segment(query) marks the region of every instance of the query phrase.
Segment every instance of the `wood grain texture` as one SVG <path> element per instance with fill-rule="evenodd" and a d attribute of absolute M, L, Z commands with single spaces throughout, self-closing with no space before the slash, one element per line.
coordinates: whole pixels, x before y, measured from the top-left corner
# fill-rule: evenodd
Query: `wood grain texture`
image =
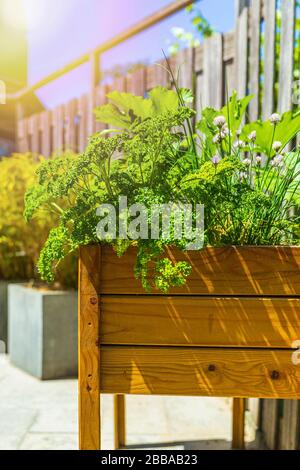
<path fill-rule="evenodd" d="M 280 41 L 281 41 L 280 52 L 280 62 L 279 85 L 279 111 L 284 112 L 290 110 L 292 106 L 292 92 L 293 76 L 294 54 L 293 52 L 294 48 L 294 34 L 296 10 L 295 11 L 296 0 L 282 0 L 281 34 Z"/>
<path fill-rule="evenodd" d="M 28 124 L 28 120 L 23 118 L 22 115 L 22 110 L 19 104 L 20 113 L 19 116 L 17 120 L 17 133 L 18 147 L 18 151 L 22 153 L 26 153 L 28 150 L 28 137 L 27 139 L 28 134 L 27 130 Z"/>
<path fill-rule="evenodd" d="M 195 59 L 194 63 L 195 67 L 195 71 L 196 75 L 203 71 L 203 43 L 195 48 Z"/>
<path fill-rule="evenodd" d="M 283 415 L 281 423 L 280 448 L 282 450 L 299 450 L 300 444 L 300 429 L 299 425 L 300 413 L 300 400 L 285 400 L 283 404 Z"/>
<path fill-rule="evenodd" d="M 224 298 L 148 296 L 103 296 L 101 302 L 101 329 L 100 340 L 101 344 L 148 345 L 217 346 L 283 348 L 291 348 L 292 343 L 300 337 L 300 299 L 275 298 L 271 299 L 239 298 Z"/>
<path fill-rule="evenodd" d="M 101 253 L 98 247 L 80 247 L 79 270 L 79 376 L 78 380 L 79 384 L 79 444 L 81 450 L 95 450 L 100 449 L 100 366 L 99 341 L 99 322 L 100 318 L 99 305 L 97 294 L 100 280 L 99 275 L 100 257 Z"/>
<path fill-rule="evenodd" d="M 170 85 L 170 77 L 169 72 L 167 68 L 167 62 L 164 60 L 162 60 L 157 62 L 154 66 L 153 71 L 153 76 L 152 87 L 155 86 L 159 85 L 165 87 L 169 87 Z"/>
<path fill-rule="evenodd" d="M 249 16 L 249 8 L 242 6 L 240 14 L 237 18 L 236 25 L 236 32 L 235 45 L 236 43 L 235 62 L 236 88 L 239 98 L 243 97 L 247 94 L 248 72 L 248 38 Z"/>
<path fill-rule="evenodd" d="M 264 83 L 263 106 L 263 118 L 266 120 L 274 111 L 274 92 L 275 70 L 275 52 L 276 30 L 276 0 L 268 0 L 265 4 L 265 34 L 264 57 L 265 62 L 264 75 Z"/>
<path fill-rule="evenodd" d="M 95 97 L 95 101 L 96 107 L 99 106 L 103 106 L 101 105 L 107 104 L 108 100 L 107 97 L 107 93 L 110 91 L 108 85 L 101 85 L 97 87 L 95 92 L 96 96 Z M 101 123 L 97 121 L 95 124 L 96 130 L 96 132 L 100 132 L 103 130 L 108 128 L 108 127 L 105 123 Z"/>
<path fill-rule="evenodd" d="M 166 251 L 174 261 L 187 261 L 192 264 L 193 269 L 185 287 L 178 289 L 171 289 L 169 294 L 210 295 L 221 295 L 287 296 L 300 295 L 300 247 L 231 247 L 219 248 L 206 248 L 200 251 L 182 252 L 178 250 L 170 250 Z M 130 250 L 122 257 L 118 258 L 111 248 L 103 245 L 102 254 L 102 262 L 100 294 L 146 294 L 140 283 L 134 276 L 134 268 L 136 253 L 134 249 Z"/>
<path fill-rule="evenodd" d="M 52 151 L 51 146 L 51 137 L 50 133 L 51 127 L 50 122 L 51 124 L 51 112 L 49 111 L 44 111 L 40 116 L 40 131 L 42 136 L 41 141 L 41 147 L 40 151 L 45 157 L 49 157 L 50 156 Z"/>
<path fill-rule="evenodd" d="M 214 396 L 244 398 L 248 397 L 267 398 L 285 398 L 294 399 L 299 398 L 300 390 L 300 367 L 294 366 L 291 361 L 291 350 L 244 349 L 215 348 L 151 347 L 101 346 L 101 391 L 105 393 L 138 394 L 174 395 L 191 396 Z"/>
<path fill-rule="evenodd" d="M 233 31 L 229 31 L 231 32 L 224 33 L 223 36 L 223 58 L 224 62 L 231 61 L 235 60 L 234 59 L 235 51 L 235 35 Z"/>
<path fill-rule="evenodd" d="M 85 94 L 80 97 L 78 101 L 78 109 L 77 114 L 79 122 L 78 129 L 78 150 L 79 152 L 83 152 L 88 142 L 88 135 L 87 130 L 88 118 L 87 114 L 88 100 L 88 96 Z"/>
<path fill-rule="evenodd" d="M 63 105 L 60 105 L 53 110 L 52 114 L 53 136 L 53 151 L 60 151 L 64 150 L 65 146 L 64 137 L 64 125 L 65 113 L 65 109 Z"/>
<path fill-rule="evenodd" d="M 268 449 L 273 450 L 278 449 L 279 433 L 279 400 L 263 400 L 262 407 L 262 429 L 264 436 L 264 440 L 266 445 Z"/>
<path fill-rule="evenodd" d="M 138 96 L 144 96 L 146 89 L 146 71 L 144 67 L 141 67 L 129 75 L 128 76 L 126 80 L 126 86 L 127 92 L 133 93 L 134 94 Z"/>
<path fill-rule="evenodd" d="M 90 58 L 89 62 L 90 66 L 90 86 L 88 104 L 88 124 L 87 122 L 88 135 L 93 134 L 96 130 L 96 122 L 94 113 L 94 109 L 96 105 L 96 101 L 97 87 L 99 85 L 100 77 L 100 59 L 99 54 L 92 52 L 90 54 Z"/>
<path fill-rule="evenodd" d="M 245 447 L 245 420 L 246 400 L 243 398 L 233 398 L 232 421 L 232 448 L 234 449 L 243 450 Z"/>
<path fill-rule="evenodd" d="M 125 395 L 115 395 L 114 398 L 114 436 L 115 450 L 120 449 L 125 447 L 126 443 L 126 424 L 125 401 Z"/>
<path fill-rule="evenodd" d="M 196 79 L 195 103 L 196 109 L 196 118 L 198 122 L 201 118 L 201 114 L 203 109 L 203 102 L 202 98 L 203 92 L 203 74 L 202 72 L 197 74 Z M 199 141 L 200 143 L 200 138 Z"/>
<path fill-rule="evenodd" d="M 64 131 L 65 133 L 64 140 L 66 144 L 66 149 L 76 151 L 76 130 L 75 121 L 77 109 L 77 100 L 71 100 L 65 107 L 65 126 Z"/>
<path fill-rule="evenodd" d="M 233 93 L 235 89 L 235 69 L 234 62 L 233 60 L 229 60 L 224 63 L 225 88 L 225 97 L 228 93 L 229 98 Z"/>
<path fill-rule="evenodd" d="M 189 88 L 194 94 L 194 73 L 195 65 L 194 67 L 195 57 L 195 48 L 188 48 L 182 50 L 178 52 L 176 56 L 177 62 L 178 86 L 181 88 Z"/>
<path fill-rule="evenodd" d="M 40 114 L 33 114 L 28 120 L 28 128 L 29 140 L 30 144 L 29 146 L 31 151 L 36 154 L 40 153 L 39 136 Z"/>
<path fill-rule="evenodd" d="M 203 85 L 202 102 L 204 108 L 208 106 L 218 109 L 222 108 L 223 100 L 223 39 L 222 34 L 216 33 L 205 40 L 203 48 Z"/>
<path fill-rule="evenodd" d="M 235 4 L 236 16 L 239 16 L 242 12 L 245 7 L 249 7 L 251 3 L 251 0 L 235 0 Z"/>

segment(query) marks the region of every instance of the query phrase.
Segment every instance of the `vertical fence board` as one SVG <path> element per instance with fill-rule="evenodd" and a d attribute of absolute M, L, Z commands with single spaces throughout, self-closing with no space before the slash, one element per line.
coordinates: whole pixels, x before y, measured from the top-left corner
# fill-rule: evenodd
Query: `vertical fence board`
<path fill-rule="evenodd" d="M 235 0 L 236 11 L 236 15 L 238 16 L 241 15 L 242 12 L 245 7 L 249 7 L 251 3 L 251 0 Z"/>
<path fill-rule="evenodd" d="M 275 71 L 275 54 L 276 32 L 276 0 L 268 0 L 265 4 L 265 35 L 264 58 L 265 63 L 264 68 L 264 86 L 263 109 L 263 116 L 265 120 L 273 113 L 274 109 L 274 93 Z"/>
<path fill-rule="evenodd" d="M 66 149 L 75 151 L 76 149 L 76 129 L 75 122 L 77 106 L 77 100 L 71 100 L 65 107 L 65 126 L 64 133 L 65 131 L 65 136 L 64 140 Z"/>
<path fill-rule="evenodd" d="M 204 41 L 203 60 L 203 88 L 202 101 L 204 107 L 209 106 L 219 109 L 222 105 L 223 101 L 223 39 L 221 34 L 216 34 Z"/>
<path fill-rule="evenodd" d="M 236 43 L 235 47 L 236 49 L 235 53 L 236 61 L 235 69 L 236 79 L 236 89 L 239 97 L 245 96 L 247 92 L 248 62 L 248 38 L 249 16 L 249 11 L 247 7 L 244 7 L 241 12 L 240 16 L 237 18 L 236 27 Z"/>
<path fill-rule="evenodd" d="M 154 76 L 153 81 L 154 79 L 154 85 L 159 85 L 164 87 L 168 87 L 170 83 L 170 77 L 166 61 L 162 60 L 156 63 L 155 65 L 154 72 Z"/>
<path fill-rule="evenodd" d="M 281 427 L 280 446 L 281 450 L 299 450 L 300 438 L 299 440 L 300 422 L 300 404 L 299 400 L 284 400 L 283 419 L 282 417 Z"/>
<path fill-rule="evenodd" d="M 46 111 L 41 114 L 40 119 L 40 129 L 42 136 L 42 141 L 41 143 L 42 145 L 40 150 L 42 154 L 46 157 L 50 157 L 51 153 L 51 137 L 50 133 L 51 129 L 51 113 L 50 111 Z"/>
<path fill-rule="evenodd" d="M 90 90 L 88 104 L 89 102 L 88 109 L 88 134 L 90 135 L 94 133 L 96 129 L 96 123 L 95 119 L 94 110 L 96 104 L 96 100 L 97 88 L 99 84 L 100 78 L 100 63 L 99 65 L 100 60 L 98 54 L 91 53 L 90 58 Z"/>
<path fill-rule="evenodd" d="M 28 124 L 28 120 L 23 118 L 17 122 L 17 127 L 18 143 L 17 147 L 19 152 L 24 153 L 28 151 L 29 151 L 28 140 L 28 129 L 27 131 Z"/>
<path fill-rule="evenodd" d="M 116 78 L 113 82 L 111 86 L 110 84 L 110 89 L 113 91 L 125 92 L 126 90 L 126 77 L 121 76 L 121 77 Z"/>
<path fill-rule="evenodd" d="M 34 153 L 38 153 L 40 152 L 39 145 L 39 124 L 40 116 L 39 114 L 35 114 L 28 119 L 28 132 L 30 144 L 30 148 L 29 150 Z"/>
<path fill-rule="evenodd" d="M 226 102 L 227 92 L 229 97 L 230 97 L 235 89 L 235 32 L 230 32 L 223 35 L 223 56 L 224 78 L 224 96 Z"/>
<path fill-rule="evenodd" d="M 264 435 L 264 439 L 267 447 L 272 450 L 276 449 L 278 447 L 279 419 L 279 400 L 271 399 L 263 400 L 262 421 L 262 430 Z"/>
<path fill-rule="evenodd" d="M 105 85 L 100 85 L 96 90 L 95 105 L 96 107 L 101 106 L 107 103 L 107 99 L 108 87 Z M 108 128 L 106 124 L 95 121 L 95 131 L 100 132 Z M 88 132 L 88 136 L 90 135 Z"/>
<path fill-rule="evenodd" d="M 144 96 L 147 88 L 145 68 L 140 68 L 135 71 L 128 76 L 127 81 L 127 91 L 137 95 L 140 96 Z"/>
<path fill-rule="evenodd" d="M 235 65 L 233 61 L 229 61 L 224 63 L 224 74 L 225 78 L 224 89 L 224 98 L 225 96 L 225 99 L 228 92 L 228 97 L 232 96 L 232 94 L 235 89 Z"/>
<path fill-rule="evenodd" d="M 201 72 L 202 74 L 203 70 L 203 45 L 202 45 L 195 47 L 195 57 L 194 61 L 195 73 L 197 74 Z"/>
<path fill-rule="evenodd" d="M 199 120 L 201 116 L 201 112 L 203 108 L 202 96 L 203 92 L 203 45 L 201 45 L 195 48 L 194 66 L 195 76 L 195 96 L 196 116 L 197 120 Z"/>
<path fill-rule="evenodd" d="M 78 150 L 79 152 L 83 152 L 87 144 L 88 139 L 87 128 L 87 115 L 88 99 L 87 95 L 83 95 L 79 98 L 78 103 L 78 109 L 77 114 L 79 122 L 78 127 Z"/>
<path fill-rule="evenodd" d="M 254 95 L 254 96 L 249 106 L 249 112 L 250 120 L 256 120 L 259 116 L 260 108 L 259 110 L 260 94 L 260 42 L 261 8 L 261 0 L 253 0 L 251 12 L 251 31 L 250 35 L 251 39 L 250 54 L 249 83 L 250 83 L 250 93 Z"/>
<path fill-rule="evenodd" d="M 53 149 L 51 149 L 55 152 L 58 151 L 62 151 L 64 148 L 64 106 L 60 105 L 53 110 L 52 115 L 53 137 Z"/>
<path fill-rule="evenodd" d="M 200 73 L 196 75 L 196 91 L 195 95 L 196 113 L 196 117 L 198 121 L 201 117 L 201 112 L 203 108 L 202 94 L 203 92 L 203 75 L 204 74 Z"/>
<path fill-rule="evenodd" d="M 296 0 L 282 0 L 282 12 L 280 58 L 279 88 L 279 111 L 283 112 L 291 109 L 292 103 L 293 68 L 294 60 L 293 54 L 294 46 L 295 11 Z"/>
<path fill-rule="evenodd" d="M 184 49 L 178 52 L 177 56 L 178 82 L 178 86 L 181 88 L 187 88 L 194 91 L 194 80 L 195 48 L 190 48 L 188 49 Z"/>

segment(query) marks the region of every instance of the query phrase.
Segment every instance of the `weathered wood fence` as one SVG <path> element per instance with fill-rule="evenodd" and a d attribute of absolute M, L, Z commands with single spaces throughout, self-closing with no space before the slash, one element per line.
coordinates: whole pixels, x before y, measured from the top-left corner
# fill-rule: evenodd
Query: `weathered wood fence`
<path fill-rule="evenodd" d="M 236 88 L 240 97 L 250 93 L 255 95 L 249 107 L 249 119 L 266 118 L 274 111 L 282 112 L 293 107 L 293 89 L 295 65 L 295 36 L 296 0 L 248 0 L 237 0 L 237 14 L 235 31 L 224 34 L 215 34 L 197 48 L 184 50 L 169 60 L 175 73 L 179 73 L 180 85 L 192 89 L 195 96 L 195 103 L 198 115 L 203 107 L 208 105 L 219 108 L 226 101 L 226 89 L 229 94 Z M 20 97 L 19 118 L 17 124 L 17 145 L 20 152 L 33 151 L 49 156 L 56 150 L 70 149 L 79 152 L 84 150 L 89 134 L 104 127 L 95 122 L 92 111 L 94 107 L 105 103 L 107 91 L 115 90 L 132 92 L 142 96 L 155 85 L 171 86 L 169 75 L 165 68 L 165 62 L 137 69 L 134 73 L 116 79 L 109 85 L 102 85 L 98 64 L 98 56 L 92 53 L 90 57 L 92 72 L 91 92 L 54 109 L 27 117 Z M 260 405 L 257 419 L 268 448 L 299 449 L 299 401 L 263 400 Z M 279 8 L 281 12 L 281 21 L 276 20 Z M 252 401 L 250 407 L 255 407 Z"/>
<path fill-rule="evenodd" d="M 246 0 L 239 0 L 240 7 L 234 32 L 214 35 L 197 48 L 182 51 L 176 56 L 171 58 L 172 70 L 179 75 L 180 84 L 192 89 L 195 95 L 195 104 L 199 115 L 201 108 L 210 105 L 218 108 L 225 102 L 227 88 L 229 95 L 234 88 L 242 96 L 249 93 L 254 94 L 254 98 L 249 107 L 249 118 L 254 119 L 260 116 L 267 118 L 274 110 L 283 111 L 291 108 L 292 104 L 294 73 L 294 35 L 296 11 L 296 0 L 282 0 L 280 32 L 276 23 L 277 0 L 252 0 L 252 6 L 248 8 Z M 82 151 L 85 147 L 89 135 L 96 130 L 101 129 L 101 125 L 95 123 L 92 111 L 94 107 L 105 103 L 107 93 L 111 90 L 127 91 L 143 95 L 155 85 L 170 85 L 170 78 L 165 68 L 156 64 L 138 69 L 132 74 L 115 79 L 110 85 L 102 85 L 97 59 L 91 53 L 91 66 L 94 71 L 91 87 L 91 92 L 53 109 L 18 120 L 17 129 L 17 147 L 20 152 L 29 151 L 38 152 L 48 156 L 54 151 L 66 149 Z M 275 52 L 280 46 L 279 67 L 275 67 L 276 59 Z M 19 115 L 26 114 L 26 108 Z M 160 65 L 165 65 L 163 60 Z"/>
<path fill-rule="evenodd" d="M 96 123 L 93 114 L 93 108 L 105 103 L 107 93 L 112 90 L 125 91 L 143 95 L 155 85 L 171 86 L 170 76 L 166 68 L 166 64 L 164 60 L 157 64 L 139 68 L 129 75 L 115 79 L 110 85 L 103 85 L 96 83 L 91 93 L 47 111 L 18 120 L 18 128 L 17 135 L 19 151 L 24 152 L 29 150 L 49 156 L 53 152 L 58 150 L 69 149 L 80 152 L 84 150 L 89 135 L 95 131 L 104 128 L 101 124 Z M 179 73 L 179 80 L 181 85 L 192 89 L 195 93 L 197 105 L 197 109 L 200 113 L 201 106 L 211 105 L 220 107 L 224 101 L 225 91 L 225 73 L 228 78 L 230 90 L 235 87 L 234 78 L 234 34 L 230 33 L 225 35 L 217 34 L 197 49 L 189 49 L 181 51 L 177 56 L 170 58 L 171 65 L 175 74 Z"/>

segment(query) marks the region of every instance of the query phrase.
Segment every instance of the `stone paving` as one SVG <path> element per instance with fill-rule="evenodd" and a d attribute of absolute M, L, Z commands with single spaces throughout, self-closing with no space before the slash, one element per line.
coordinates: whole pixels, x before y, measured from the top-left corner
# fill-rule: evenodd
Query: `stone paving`
<path fill-rule="evenodd" d="M 30 376 L 11 365 L 7 356 L 0 354 L 0 450 L 59 450 L 78 449 L 77 427 L 77 380 L 40 381 Z M 230 449 L 231 427 L 231 400 L 218 398 L 153 397 L 129 396 L 127 400 L 127 443 L 130 448 L 193 449 Z M 113 406 L 112 395 L 102 396 L 103 430 L 103 449 L 113 449 Z M 248 431 L 247 440 L 251 441 L 255 438 Z"/>

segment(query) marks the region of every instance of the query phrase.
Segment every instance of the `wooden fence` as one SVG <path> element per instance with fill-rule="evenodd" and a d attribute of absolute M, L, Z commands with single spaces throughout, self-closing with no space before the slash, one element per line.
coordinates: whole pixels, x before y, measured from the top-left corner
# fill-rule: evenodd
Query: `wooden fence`
<path fill-rule="evenodd" d="M 292 105 L 294 61 L 294 42 L 295 8 L 296 0 L 282 0 L 282 15 L 280 35 L 276 34 L 276 0 L 252 0 L 252 7 L 242 6 L 248 3 L 246 0 L 239 0 L 242 5 L 237 18 L 235 32 L 224 34 L 216 34 L 205 40 L 203 44 L 197 48 L 182 51 L 175 57 L 171 58 L 172 67 L 175 73 L 179 73 L 180 84 L 193 89 L 198 115 L 202 108 L 208 105 L 219 108 L 225 101 L 227 87 L 229 94 L 236 88 L 240 96 L 250 93 L 255 95 L 249 107 L 249 119 L 255 119 L 260 116 L 267 118 L 275 109 L 281 112 L 290 109 Z M 49 156 L 52 152 L 66 148 L 81 152 L 84 149 L 89 135 L 102 126 L 95 123 L 92 111 L 94 107 L 105 103 L 107 93 L 111 90 L 127 91 L 142 95 L 155 85 L 169 85 L 170 81 L 167 71 L 158 65 L 152 65 L 148 67 L 142 67 L 131 74 L 117 79 L 110 85 L 102 85 L 98 77 L 92 87 L 91 93 L 82 96 L 56 108 L 18 120 L 17 129 L 17 149 L 22 152 L 30 150 Z M 275 67 L 275 49 L 279 47 L 278 37 L 280 37 L 280 48 L 279 67 Z M 277 80 L 278 86 L 274 87 Z"/>
<path fill-rule="evenodd" d="M 101 124 L 96 123 L 93 114 L 93 107 L 106 103 L 106 94 L 112 90 L 125 91 L 143 95 L 155 85 L 171 86 L 170 77 L 164 60 L 158 64 L 139 68 L 129 75 L 115 79 L 110 85 L 97 85 L 91 92 L 53 109 L 18 120 L 17 138 L 19 152 L 33 151 L 48 156 L 53 152 L 58 150 L 69 149 L 80 152 L 84 150 L 89 135 L 95 131 L 104 128 Z M 187 49 L 179 52 L 177 56 L 170 59 L 171 65 L 175 74 L 179 74 L 180 85 L 192 89 L 195 93 L 198 111 L 200 114 L 201 107 L 209 104 L 218 107 L 224 103 L 225 91 L 225 76 L 227 76 L 230 90 L 235 87 L 234 78 L 234 34 L 230 33 L 225 35 L 217 34 L 196 49 Z"/>
<path fill-rule="evenodd" d="M 294 51 L 295 43 L 296 0 L 280 0 L 281 20 L 280 24 L 275 20 L 279 3 L 275 0 L 251 0 L 237 0 L 238 5 L 235 31 L 227 34 L 215 34 L 198 47 L 182 51 L 176 56 L 171 58 L 171 64 L 175 73 L 179 73 L 179 85 L 193 89 L 197 114 L 200 115 L 202 108 L 208 105 L 218 108 L 224 105 L 227 87 L 230 94 L 233 89 L 237 89 L 239 96 L 254 93 L 254 98 L 249 107 L 249 119 L 266 118 L 275 111 L 283 112 L 294 107 L 292 103 L 295 62 Z M 17 120 L 17 143 L 19 152 L 31 151 L 50 156 L 55 150 L 72 149 L 79 152 L 84 150 L 89 134 L 104 127 L 95 122 L 92 111 L 94 107 L 105 103 L 107 93 L 111 90 L 127 91 L 142 95 L 156 85 L 170 86 L 170 78 L 164 67 L 155 64 L 148 67 L 141 67 L 131 74 L 117 79 L 110 85 L 102 85 L 97 73 L 95 73 L 91 92 L 57 108 Z M 259 426 L 263 432 L 267 446 L 272 449 L 299 449 L 299 401 L 263 400 L 259 407 Z M 92 67 L 97 68 L 92 55 Z M 250 407 L 255 408 L 255 402 L 251 401 Z M 160 65 L 165 65 L 163 60 Z"/>

